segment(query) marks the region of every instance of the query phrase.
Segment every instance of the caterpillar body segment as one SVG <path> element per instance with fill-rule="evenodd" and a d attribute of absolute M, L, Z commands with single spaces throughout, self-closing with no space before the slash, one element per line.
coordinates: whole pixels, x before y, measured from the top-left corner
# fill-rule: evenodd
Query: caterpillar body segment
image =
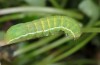
<path fill-rule="evenodd" d="M 67 36 L 72 38 L 73 39 L 74 39 L 80 36 L 81 34 L 81 28 L 77 21 L 69 17 L 65 16 L 50 16 L 48 17 L 43 18 L 36 20 L 35 20 L 31 22 L 23 23 L 12 26 L 7 32 L 6 37 L 6 42 L 9 44 L 23 41 L 28 40 L 34 38 L 36 38 L 46 36 L 54 35 L 61 31 L 64 31 Z"/>

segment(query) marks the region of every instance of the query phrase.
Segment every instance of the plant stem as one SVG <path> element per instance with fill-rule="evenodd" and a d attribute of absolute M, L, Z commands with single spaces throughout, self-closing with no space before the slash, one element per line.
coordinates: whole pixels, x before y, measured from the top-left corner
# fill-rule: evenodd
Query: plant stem
<path fill-rule="evenodd" d="M 66 5 L 68 1 L 69 0 L 62 0 L 61 6 L 64 8 Z"/>
<path fill-rule="evenodd" d="M 59 9 L 55 8 L 45 7 L 15 7 L 13 8 L 1 9 L 0 11 L 0 15 L 10 14 L 17 13 L 23 13 L 27 12 L 30 13 L 28 12 L 37 13 L 44 13 L 47 14 L 45 13 L 54 14 L 65 15 L 75 18 L 80 19 L 84 18 L 82 17 L 84 16 L 79 13 L 74 11 L 66 10 Z"/>
<path fill-rule="evenodd" d="M 63 9 L 62 8 L 59 4 L 58 4 L 56 0 L 49 0 L 55 8 Z"/>
<path fill-rule="evenodd" d="M 64 46 L 60 48 L 51 54 L 49 55 L 41 61 L 38 63 L 38 62 L 34 64 L 38 65 L 42 65 L 41 64 L 45 65 L 49 63 L 50 61 L 50 60 L 54 59 L 57 55 L 62 53 L 66 50 L 67 50 L 73 46 L 74 45 L 76 44 L 69 44 L 66 46 Z M 49 60 L 48 61 L 48 59 L 49 59 Z M 45 62 L 46 61 L 48 62 Z"/>
<path fill-rule="evenodd" d="M 14 56 L 17 56 L 24 53 L 30 51 L 28 50 L 32 50 L 44 45 L 51 41 L 60 36 L 61 35 L 54 35 L 56 36 L 52 36 L 44 38 L 37 42 L 32 43 L 29 45 L 22 48 L 18 50 L 14 53 Z"/>
<path fill-rule="evenodd" d="M 99 21 L 95 23 L 94 26 L 100 26 L 100 21 Z"/>
<path fill-rule="evenodd" d="M 73 39 L 69 37 L 65 37 L 63 38 L 62 38 L 59 40 L 53 43 L 46 46 L 35 51 L 30 54 L 28 54 L 24 59 L 23 57 L 22 65 L 24 62 L 24 64 L 28 61 L 30 61 L 26 59 L 29 59 L 34 58 L 36 56 L 50 50 L 61 45 L 65 42 L 70 40 Z"/>
<path fill-rule="evenodd" d="M 68 51 L 59 56 L 52 60 L 52 62 L 56 62 L 64 58 L 69 56 L 70 55 L 74 53 L 87 44 L 87 42 L 88 42 L 95 36 L 96 36 L 97 33 L 94 33 L 92 34 L 87 38 L 79 44 L 74 47 Z"/>
<path fill-rule="evenodd" d="M 94 33 L 92 32 L 100 33 L 100 28 L 95 28 L 91 27 L 89 28 L 87 27 L 82 29 L 83 33 Z"/>

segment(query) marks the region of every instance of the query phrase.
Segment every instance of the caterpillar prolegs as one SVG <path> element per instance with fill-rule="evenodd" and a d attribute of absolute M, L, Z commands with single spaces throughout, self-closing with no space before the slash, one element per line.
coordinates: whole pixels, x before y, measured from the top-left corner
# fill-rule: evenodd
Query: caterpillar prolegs
<path fill-rule="evenodd" d="M 75 20 L 69 17 L 65 16 L 48 16 L 50 17 L 41 18 L 37 20 L 35 20 L 31 22 L 23 23 L 12 26 L 7 32 L 6 35 L 6 42 L 9 44 L 23 41 L 28 40 L 34 38 L 40 37 L 54 35 L 58 33 L 56 32 L 64 31 L 65 33 L 65 35 L 66 33 L 68 37 L 72 37 L 72 39 L 74 39 L 80 36 L 81 34 L 81 28 L 78 22 Z"/>

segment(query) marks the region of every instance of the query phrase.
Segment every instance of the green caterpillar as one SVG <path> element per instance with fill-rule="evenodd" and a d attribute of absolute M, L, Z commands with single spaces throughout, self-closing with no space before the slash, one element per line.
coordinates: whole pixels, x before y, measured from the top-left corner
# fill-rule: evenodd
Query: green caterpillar
<path fill-rule="evenodd" d="M 54 35 L 61 31 L 64 31 L 67 36 L 72 38 L 73 39 L 77 39 L 75 38 L 80 37 L 81 33 L 81 28 L 78 22 L 75 20 L 69 17 L 65 16 L 50 16 L 48 17 L 43 18 L 36 20 L 35 20 L 31 22 L 23 23 L 12 26 L 7 32 L 6 37 L 6 42 L 9 44 L 23 41 L 39 37 L 47 36 Z"/>

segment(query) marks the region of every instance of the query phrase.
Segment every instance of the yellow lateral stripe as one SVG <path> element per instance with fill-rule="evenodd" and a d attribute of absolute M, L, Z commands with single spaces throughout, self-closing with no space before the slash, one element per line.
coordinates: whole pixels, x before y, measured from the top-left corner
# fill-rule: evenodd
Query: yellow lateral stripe
<path fill-rule="evenodd" d="M 50 25 L 49 19 L 47 18 L 48 25 L 49 29 L 51 28 Z"/>
<path fill-rule="evenodd" d="M 38 30 L 38 29 L 36 25 L 36 23 L 34 23 L 34 25 L 36 29 L 37 32 Z"/>
<path fill-rule="evenodd" d="M 42 20 L 41 19 L 41 23 L 43 31 L 44 33 L 44 25 Z"/>
<path fill-rule="evenodd" d="M 53 17 L 54 19 L 54 27 L 56 27 L 56 23 L 55 16 Z"/>
<path fill-rule="evenodd" d="M 26 24 L 28 31 L 29 33 L 29 26 L 30 25 Z"/>
<path fill-rule="evenodd" d="M 63 26 L 63 15 L 61 18 L 61 26 Z"/>
<path fill-rule="evenodd" d="M 50 25 L 49 19 L 47 18 L 48 25 L 49 29 L 51 28 Z M 52 32 L 50 31 L 48 32 L 52 34 Z"/>

